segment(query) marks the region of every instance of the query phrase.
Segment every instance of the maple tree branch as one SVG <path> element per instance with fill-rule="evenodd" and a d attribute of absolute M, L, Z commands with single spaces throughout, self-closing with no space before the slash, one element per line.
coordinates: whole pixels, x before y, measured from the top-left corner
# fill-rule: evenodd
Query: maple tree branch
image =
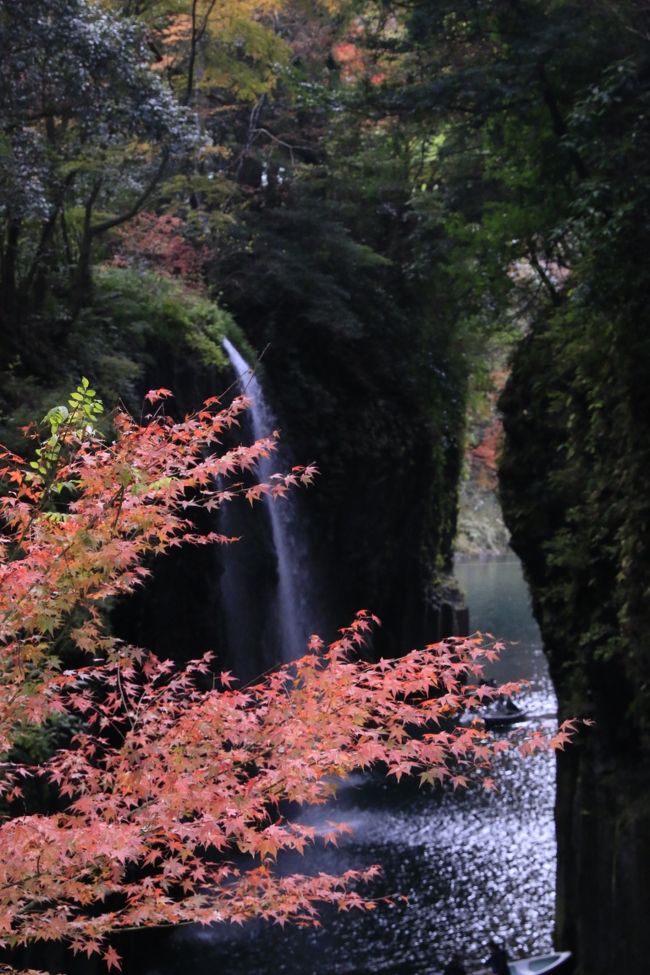
<path fill-rule="evenodd" d="M 124 223 L 136 216 L 156 188 L 164 173 L 171 155 L 171 151 L 167 146 L 163 151 L 159 165 L 150 180 L 131 207 L 122 213 L 93 225 L 89 227 L 90 236 L 95 237 Z"/>
<path fill-rule="evenodd" d="M 108 445 L 86 437 L 65 472 L 79 484 L 66 522 L 50 522 L 42 511 L 38 529 L 26 533 L 22 564 L 1 562 L 0 606 L 20 613 L 17 633 L 8 632 L 0 708 L 5 742 L 15 740 L 17 727 L 61 711 L 79 728 L 72 741 L 33 770 L 57 790 L 58 813 L 10 817 L 1 826 L 0 882 L 11 876 L 12 896 L 0 896 L 0 912 L 11 909 L 14 941 L 59 940 L 115 964 L 116 952 L 105 940 L 113 932 L 214 920 L 238 920 L 253 916 L 302 921 L 324 900 L 344 908 L 370 906 L 349 886 L 370 873 L 349 871 L 336 876 L 281 876 L 270 865 L 280 850 L 302 851 L 315 832 L 282 816 L 280 803 L 324 803 L 333 786 L 331 777 L 383 762 L 396 778 L 416 772 L 423 782 L 447 781 L 456 788 L 468 780 L 456 772 L 471 766 L 480 777 L 495 747 L 473 728 L 425 730 L 483 695 L 484 688 L 461 684 L 484 651 L 478 637 L 449 641 L 393 661 L 366 664 L 357 652 L 374 618 L 363 610 L 328 649 L 312 639 L 313 653 L 259 678 L 253 690 L 231 690 L 203 689 L 212 664 L 206 656 L 179 671 L 112 638 L 97 607 L 75 637 L 81 651 L 97 642 L 110 653 L 109 662 L 61 675 L 47 669 L 53 629 L 86 600 L 135 589 L 146 554 L 200 538 L 184 513 L 187 504 L 205 505 L 230 493 L 217 488 L 214 476 L 246 470 L 273 445 L 269 439 L 218 454 L 206 452 L 239 415 L 243 401 L 239 396 L 228 409 L 212 413 L 213 400 L 178 424 L 164 418 L 141 427 L 124 414 L 116 416 L 117 441 Z M 10 455 L 9 477 L 20 485 L 0 502 L 10 530 L 19 535 L 41 499 L 20 458 Z M 233 851 L 252 856 L 253 868 L 236 870 L 224 860 Z M 6 768 L 6 794 L 15 797 L 13 769 Z M 15 709 L 7 706 L 14 682 L 22 696 Z M 554 741 L 562 748 L 569 729 L 563 728 Z M 116 911 L 101 906 L 108 890 Z M 254 492 L 238 484 L 236 492 L 252 498 Z M 285 486 L 299 479 L 294 471 L 285 477 Z M 153 402 L 169 392 L 153 391 Z"/>
<path fill-rule="evenodd" d="M 121 677 L 121 669 L 119 663 L 116 672 L 116 681 L 119 694 L 124 708 L 124 712 L 129 722 L 132 731 L 136 729 L 136 724 L 133 719 L 131 707 L 126 696 Z"/>

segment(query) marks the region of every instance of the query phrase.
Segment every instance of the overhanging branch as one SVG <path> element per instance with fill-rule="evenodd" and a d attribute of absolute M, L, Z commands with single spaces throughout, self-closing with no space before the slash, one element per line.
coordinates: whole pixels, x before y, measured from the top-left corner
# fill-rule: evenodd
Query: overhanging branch
<path fill-rule="evenodd" d="M 170 149 L 164 149 L 159 166 L 142 192 L 130 208 L 122 213 L 93 225 L 90 228 L 90 236 L 95 237 L 134 218 L 154 191 L 163 175 L 169 160 L 170 153 Z"/>

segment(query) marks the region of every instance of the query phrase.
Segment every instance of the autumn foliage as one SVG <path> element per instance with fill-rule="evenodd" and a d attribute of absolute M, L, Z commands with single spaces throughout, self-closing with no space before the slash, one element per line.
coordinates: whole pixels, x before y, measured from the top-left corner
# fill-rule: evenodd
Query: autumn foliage
<path fill-rule="evenodd" d="M 200 283 L 208 256 L 207 249 L 201 245 L 195 245 L 183 235 L 184 223 L 180 218 L 170 214 L 158 215 L 148 212 L 141 212 L 124 228 L 118 228 L 116 233 L 119 243 L 111 263 L 115 266 L 122 267 L 133 266 L 151 268 L 168 276 L 180 278 L 187 284 L 195 286 Z"/>
<path fill-rule="evenodd" d="M 31 462 L 4 450 L 0 579 L 0 812 L 0 941 L 6 948 L 55 939 L 86 955 L 101 954 L 110 968 L 121 966 L 110 934 L 143 926 L 265 918 L 279 922 L 311 923 L 321 902 L 346 908 L 370 906 L 357 886 L 374 872 L 283 876 L 273 869 L 278 854 L 317 841 L 312 829 L 290 818 L 295 804 L 323 803 L 333 792 L 335 779 L 382 762 L 391 776 L 418 775 L 423 783 L 465 784 L 469 772 L 486 770 L 494 748 L 477 728 L 461 728 L 448 718 L 496 692 L 481 682 L 481 660 L 494 655 L 478 638 L 452 639 L 398 659 L 364 663 L 356 651 L 375 621 L 363 610 L 328 648 L 315 636 L 303 658 L 268 675 L 253 686 L 238 690 L 209 654 L 180 669 L 114 637 L 106 624 L 106 602 L 131 591 L 147 576 L 146 557 L 178 545 L 228 542 L 217 533 L 198 534 L 189 516 L 194 508 L 217 509 L 235 494 L 282 496 L 291 486 L 312 480 L 313 468 L 296 469 L 264 486 L 245 487 L 241 476 L 274 447 L 271 439 L 227 450 L 220 443 L 247 405 L 241 396 L 224 408 L 215 397 L 178 423 L 160 409 L 168 390 L 149 393 L 152 414 L 141 424 L 120 410 L 112 419 L 114 440 L 104 439 L 93 429 L 101 411 L 85 379 L 67 404 L 48 413 L 49 433 Z M 26 735 L 53 727 L 67 728 L 67 741 L 43 760 L 17 761 L 15 747 Z M 50 789 L 49 812 L 27 812 L 30 786 L 39 781 Z M 326 841 L 336 842 L 337 825 Z"/>

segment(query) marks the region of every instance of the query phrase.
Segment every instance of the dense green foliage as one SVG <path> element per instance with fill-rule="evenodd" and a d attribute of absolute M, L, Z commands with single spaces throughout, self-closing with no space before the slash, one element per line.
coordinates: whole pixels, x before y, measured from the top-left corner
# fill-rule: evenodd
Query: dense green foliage
<path fill-rule="evenodd" d="M 208 387 L 216 369 L 224 367 L 221 339 L 233 326 L 230 316 L 207 298 L 187 290 L 179 283 L 155 272 L 105 267 L 96 270 L 92 302 L 73 318 L 62 321 L 44 321 L 42 330 L 33 332 L 29 347 L 3 369 L 0 402 L 3 413 L 3 440 L 14 444 L 16 433 L 9 428 L 43 414 L 56 395 L 63 396 L 68 376 L 91 374 L 109 403 L 120 400 L 136 413 L 140 412 L 142 392 L 152 380 L 175 385 L 182 402 L 190 402 Z"/>
<path fill-rule="evenodd" d="M 602 716 L 616 739 L 644 747 L 649 708 L 645 597 L 650 559 L 647 549 L 648 400 L 647 372 L 650 361 L 647 314 L 650 280 L 646 258 L 650 241 L 650 195 L 648 191 L 650 67 L 650 12 L 644 2 L 582 4 L 541 0 L 422 3 L 413 4 L 404 58 L 410 69 L 405 81 L 383 97 L 410 124 L 431 125 L 441 133 L 435 152 L 430 152 L 418 206 L 439 215 L 447 237 L 446 267 L 457 289 L 465 288 L 463 309 L 483 337 L 503 331 L 525 335 L 515 355 L 513 376 L 502 404 L 506 414 L 507 447 L 502 476 L 503 494 L 516 548 L 524 555 L 549 643 L 558 682 L 598 697 L 617 675 L 618 708 L 608 699 Z"/>

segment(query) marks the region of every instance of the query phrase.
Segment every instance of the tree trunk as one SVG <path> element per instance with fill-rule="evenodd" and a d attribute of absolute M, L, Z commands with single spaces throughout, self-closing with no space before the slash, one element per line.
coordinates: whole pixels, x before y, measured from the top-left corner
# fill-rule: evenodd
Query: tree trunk
<path fill-rule="evenodd" d="M 17 311 L 17 298 L 16 277 L 18 252 L 21 224 L 19 220 L 10 220 L 7 225 L 5 245 L 1 255 L 0 268 L 0 310 L 3 320 L 3 324 L 11 326 L 13 318 Z"/>

